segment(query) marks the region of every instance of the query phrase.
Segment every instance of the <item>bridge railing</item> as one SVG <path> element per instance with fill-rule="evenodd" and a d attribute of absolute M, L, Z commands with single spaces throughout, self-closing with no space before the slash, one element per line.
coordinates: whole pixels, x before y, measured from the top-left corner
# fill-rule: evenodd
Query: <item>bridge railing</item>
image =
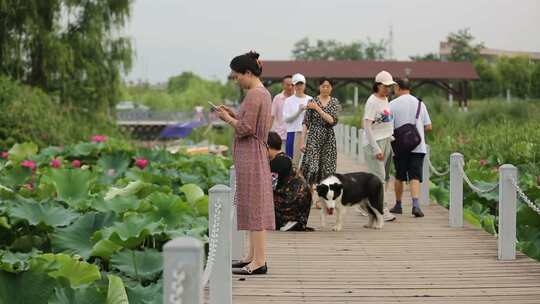
<path fill-rule="evenodd" d="M 231 260 L 236 259 L 241 259 L 244 252 L 245 243 L 245 232 L 237 230 L 236 221 L 235 187 L 236 181 L 234 165 L 230 171 L 230 187 L 222 185 L 216 185 L 209 190 L 209 250 L 206 261 L 206 266 L 203 271 L 204 257 L 204 247 L 202 242 L 194 238 L 186 237 L 173 240 L 164 245 L 164 288 L 163 303 L 170 304 L 200 304 L 204 302 L 204 288 L 209 282 L 209 304 L 232 304 L 232 275 Z"/>
<path fill-rule="evenodd" d="M 157 111 L 135 110 L 131 110 L 129 111 L 118 111 L 116 114 L 117 121 L 124 122 L 149 121 L 171 121 L 169 122 L 185 121 L 189 120 L 193 118 L 193 112 L 161 112 Z"/>
<path fill-rule="evenodd" d="M 423 181 L 421 185 L 420 201 L 424 205 L 429 205 L 430 201 L 429 188 L 431 175 L 444 176 L 449 174 L 450 184 L 449 213 L 449 226 L 456 228 L 463 227 L 463 184 L 467 184 L 471 190 L 477 193 L 487 193 L 499 189 L 498 224 L 498 259 L 503 260 L 510 260 L 515 259 L 517 238 L 516 236 L 517 196 L 533 210 L 540 215 L 540 206 L 528 198 L 518 185 L 517 168 L 509 163 L 499 167 L 499 178 L 498 183 L 491 187 L 484 189 L 477 186 L 469 179 L 464 170 L 464 157 L 459 153 L 453 153 L 450 157 L 450 163 L 446 172 L 440 172 L 431 164 L 430 155 L 430 146 L 423 162 Z M 335 128 L 338 151 L 363 162 L 362 142 L 362 130 L 343 124 L 338 124 Z"/>
<path fill-rule="evenodd" d="M 240 259 L 243 252 L 245 236 L 243 232 L 237 231 L 234 222 L 236 217 L 235 192 L 235 170 L 231 167 L 230 187 L 218 184 L 209 190 L 209 251 L 205 268 L 203 272 L 204 256 L 204 247 L 201 241 L 191 238 L 181 238 L 170 241 L 164 247 L 164 289 L 163 302 L 169 304 L 200 304 L 204 302 L 204 287 L 209 280 L 209 304 L 232 304 L 232 279 L 231 258 Z M 450 157 L 449 171 L 440 172 L 432 166 L 428 153 L 424 161 L 425 184 L 421 187 L 424 204 L 429 204 L 429 174 L 444 175 L 450 174 L 449 226 L 455 228 L 463 227 L 463 187 L 464 181 L 474 192 L 489 192 L 499 189 L 498 257 L 501 260 L 513 260 L 516 255 L 516 212 L 517 194 L 531 208 L 540 214 L 540 207 L 527 198 L 517 183 L 517 168 L 512 165 L 504 165 L 499 168 L 499 181 L 496 186 L 488 189 L 480 189 L 465 175 L 463 155 L 454 152 Z M 341 124 L 335 127 L 337 146 L 340 152 L 356 158 L 361 162 L 361 130 L 356 130 L 352 127 Z"/>

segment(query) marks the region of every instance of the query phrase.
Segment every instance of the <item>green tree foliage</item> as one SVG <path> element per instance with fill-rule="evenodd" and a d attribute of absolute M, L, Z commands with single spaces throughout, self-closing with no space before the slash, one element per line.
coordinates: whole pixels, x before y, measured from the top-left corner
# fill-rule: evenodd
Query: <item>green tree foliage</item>
<path fill-rule="evenodd" d="M 485 59 L 481 58 L 475 61 L 474 64 L 476 70 L 479 76 L 480 80 L 472 83 L 472 93 L 474 98 L 484 98 L 493 97 L 501 94 L 501 83 L 500 76 L 497 70 L 496 66 L 488 62 Z"/>
<path fill-rule="evenodd" d="M 466 28 L 460 30 L 456 33 L 450 33 L 447 38 L 447 42 L 451 48 L 451 53 L 448 60 L 455 61 L 467 61 L 472 62 L 479 58 L 480 52 L 484 47 L 483 43 L 474 44 L 474 38 L 470 32 L 470 29 Z"/>
<path fill-rule="evenodd" d="M 0 75 L 0 123 L 0 149 L 8 147 L 15 143 L 32 141 L 43 147 L 51 144 L 60 145 L 81 140 L 87 140 L 94 134 L 105 134 L 119 136 L 119 131 L 110 121 L 105 113 L 96 113 L 90 116 L 88 111 L 80 110 L 74 107 L 61 105 L 57 99 L 51 97 L 40 89 L 20 84 Z"/>
<path fill-rule="evenodd" d="M 81 107 L 94 111 L 105 111 L 117 101 L 122 72 L 131 68 L 132 51 L 130 41 L 119 33 L 130 14 L 132 0 L 98 0 L 94 1 L 72 0 L 0 0 L 0 73 L 26 84 L 38 87 L 48 93 L 54 93 L 64 105 Z"/>
<path fill-rule="evenodd" d="M 410 60 L 417 61 L 440 61 L 440 57 L 439 54 L 433 53 L 429 53 L 424 55 L 419 55 L 409 56 Z"/>
<path fill-rule="evenodd" d="M 532 97 L 536 98 L 540 98 L 540 62 L 535 62 L 533 69 L 532 67 L 531 80 L 531 84 L 530 93 Z"/>
<path fill-rule="evenodd" d="M 377 41 L 373 41 L 369 39 L 365 42 L 356 41 L 349 43 L 344 43 L 333 40 L 318 40 L 312 45 L 308 37 L 306 37 L 296 42 L 292 51 L 292 57 L 296 60 L 380 60 L 384 58 L 386 51 L 386 42 L 383 40 Z"/>
<path fill-rule="evenodd" d="M 501 88 L 505 90 L 509 89 L 513 95 L 522 98 L 529 96 L 529 90 L 531 86 L 531 76 L 534 66 L 527 57 L 502 57 L 497 61 L 496 66 L 501 78 Z"/>

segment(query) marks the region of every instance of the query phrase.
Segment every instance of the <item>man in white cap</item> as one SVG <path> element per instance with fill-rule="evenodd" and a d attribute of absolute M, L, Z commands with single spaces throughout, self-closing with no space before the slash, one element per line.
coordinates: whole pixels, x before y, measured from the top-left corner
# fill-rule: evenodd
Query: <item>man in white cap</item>
<path fill-rule="evenodd" d="M 299 162 L 301 154 L 300 147 L 304 140 L 302 136 L 303 127 L 302 124 L 304 117 L 306 105 L 312 98 L 311 96 L 305 94 L 306 80 L 302 74 L 297 73 L 292 76 L 292 81 L 295 90 L 295 94 L 287 98 L 283 107 L 283 118 L 285 122 L 287 130 L 286 151 L 287 155 L 292 158 L 293 166 L 297 169 L 299 166 Z"/>
<path fill-rule="evenodd" d="M 393 115 L 391 112 L 388 97 L 395 83 L 390 73 L 386 71 L 382 71 L 376 75 L 372 94 L 368 99 L 365 105 L 363 121 L 363 148 L 365 160 L 368 168 L 368 172 L 377 176 L 385 186 L 385 191 L 389 179 L 389 175 L 392 153 L 391 142 L 394 128 L 393 123 Z M 386 206 L 387 204 L 385 199 L 385 205 L 383 217 L 385 221 L 391 221 L 395 220 L 395 216 L 391 214 Z"/>

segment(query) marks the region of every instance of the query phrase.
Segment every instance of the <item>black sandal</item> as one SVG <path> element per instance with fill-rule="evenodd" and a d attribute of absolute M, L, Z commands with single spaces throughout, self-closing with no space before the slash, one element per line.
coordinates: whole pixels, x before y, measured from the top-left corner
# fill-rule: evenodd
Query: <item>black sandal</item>
<path fill-rule="evenodd" d="M 266 264 L 254 270 L 249 269 L 248 267 L 244 267 L 240 269 L 233 269 L 232 272 L 233 274 L 240 275 L 259 275 L 266 274 L 268 270 L 267 264 L 265 263 Z"/>
<path fill-rule="evenodd" d="M 250 263 L 252 262 L 248 261 L 250 262 L 245 262 L 236 260 L 232 262 L 232 268 L 242 268 L 246 266 Z"/>

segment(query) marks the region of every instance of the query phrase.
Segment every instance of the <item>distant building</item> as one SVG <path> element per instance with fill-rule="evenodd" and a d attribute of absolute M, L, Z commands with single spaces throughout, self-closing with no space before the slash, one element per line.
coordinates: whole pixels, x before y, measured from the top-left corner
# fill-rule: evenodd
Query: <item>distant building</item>
<path fill-rule="evenodd" d="M 540 60 L 540 52 L 511 51 L 507 50 L 496 49 L 488 48 L 484 48 L 480 51 L 480 55 L 490 61 L 496 58 L 503 57 L 503 56 L 508 57 L 517 57 L 519 56 L 523 57 L 527 57 L 531 60 L 536 61 Z M 448 42 L 444 41 L 445 42 L 440 42 L 440 46 L 439 53 L 442 61 L 444 61 L 448 59 L 451 53 L 451 46 Z"/>

